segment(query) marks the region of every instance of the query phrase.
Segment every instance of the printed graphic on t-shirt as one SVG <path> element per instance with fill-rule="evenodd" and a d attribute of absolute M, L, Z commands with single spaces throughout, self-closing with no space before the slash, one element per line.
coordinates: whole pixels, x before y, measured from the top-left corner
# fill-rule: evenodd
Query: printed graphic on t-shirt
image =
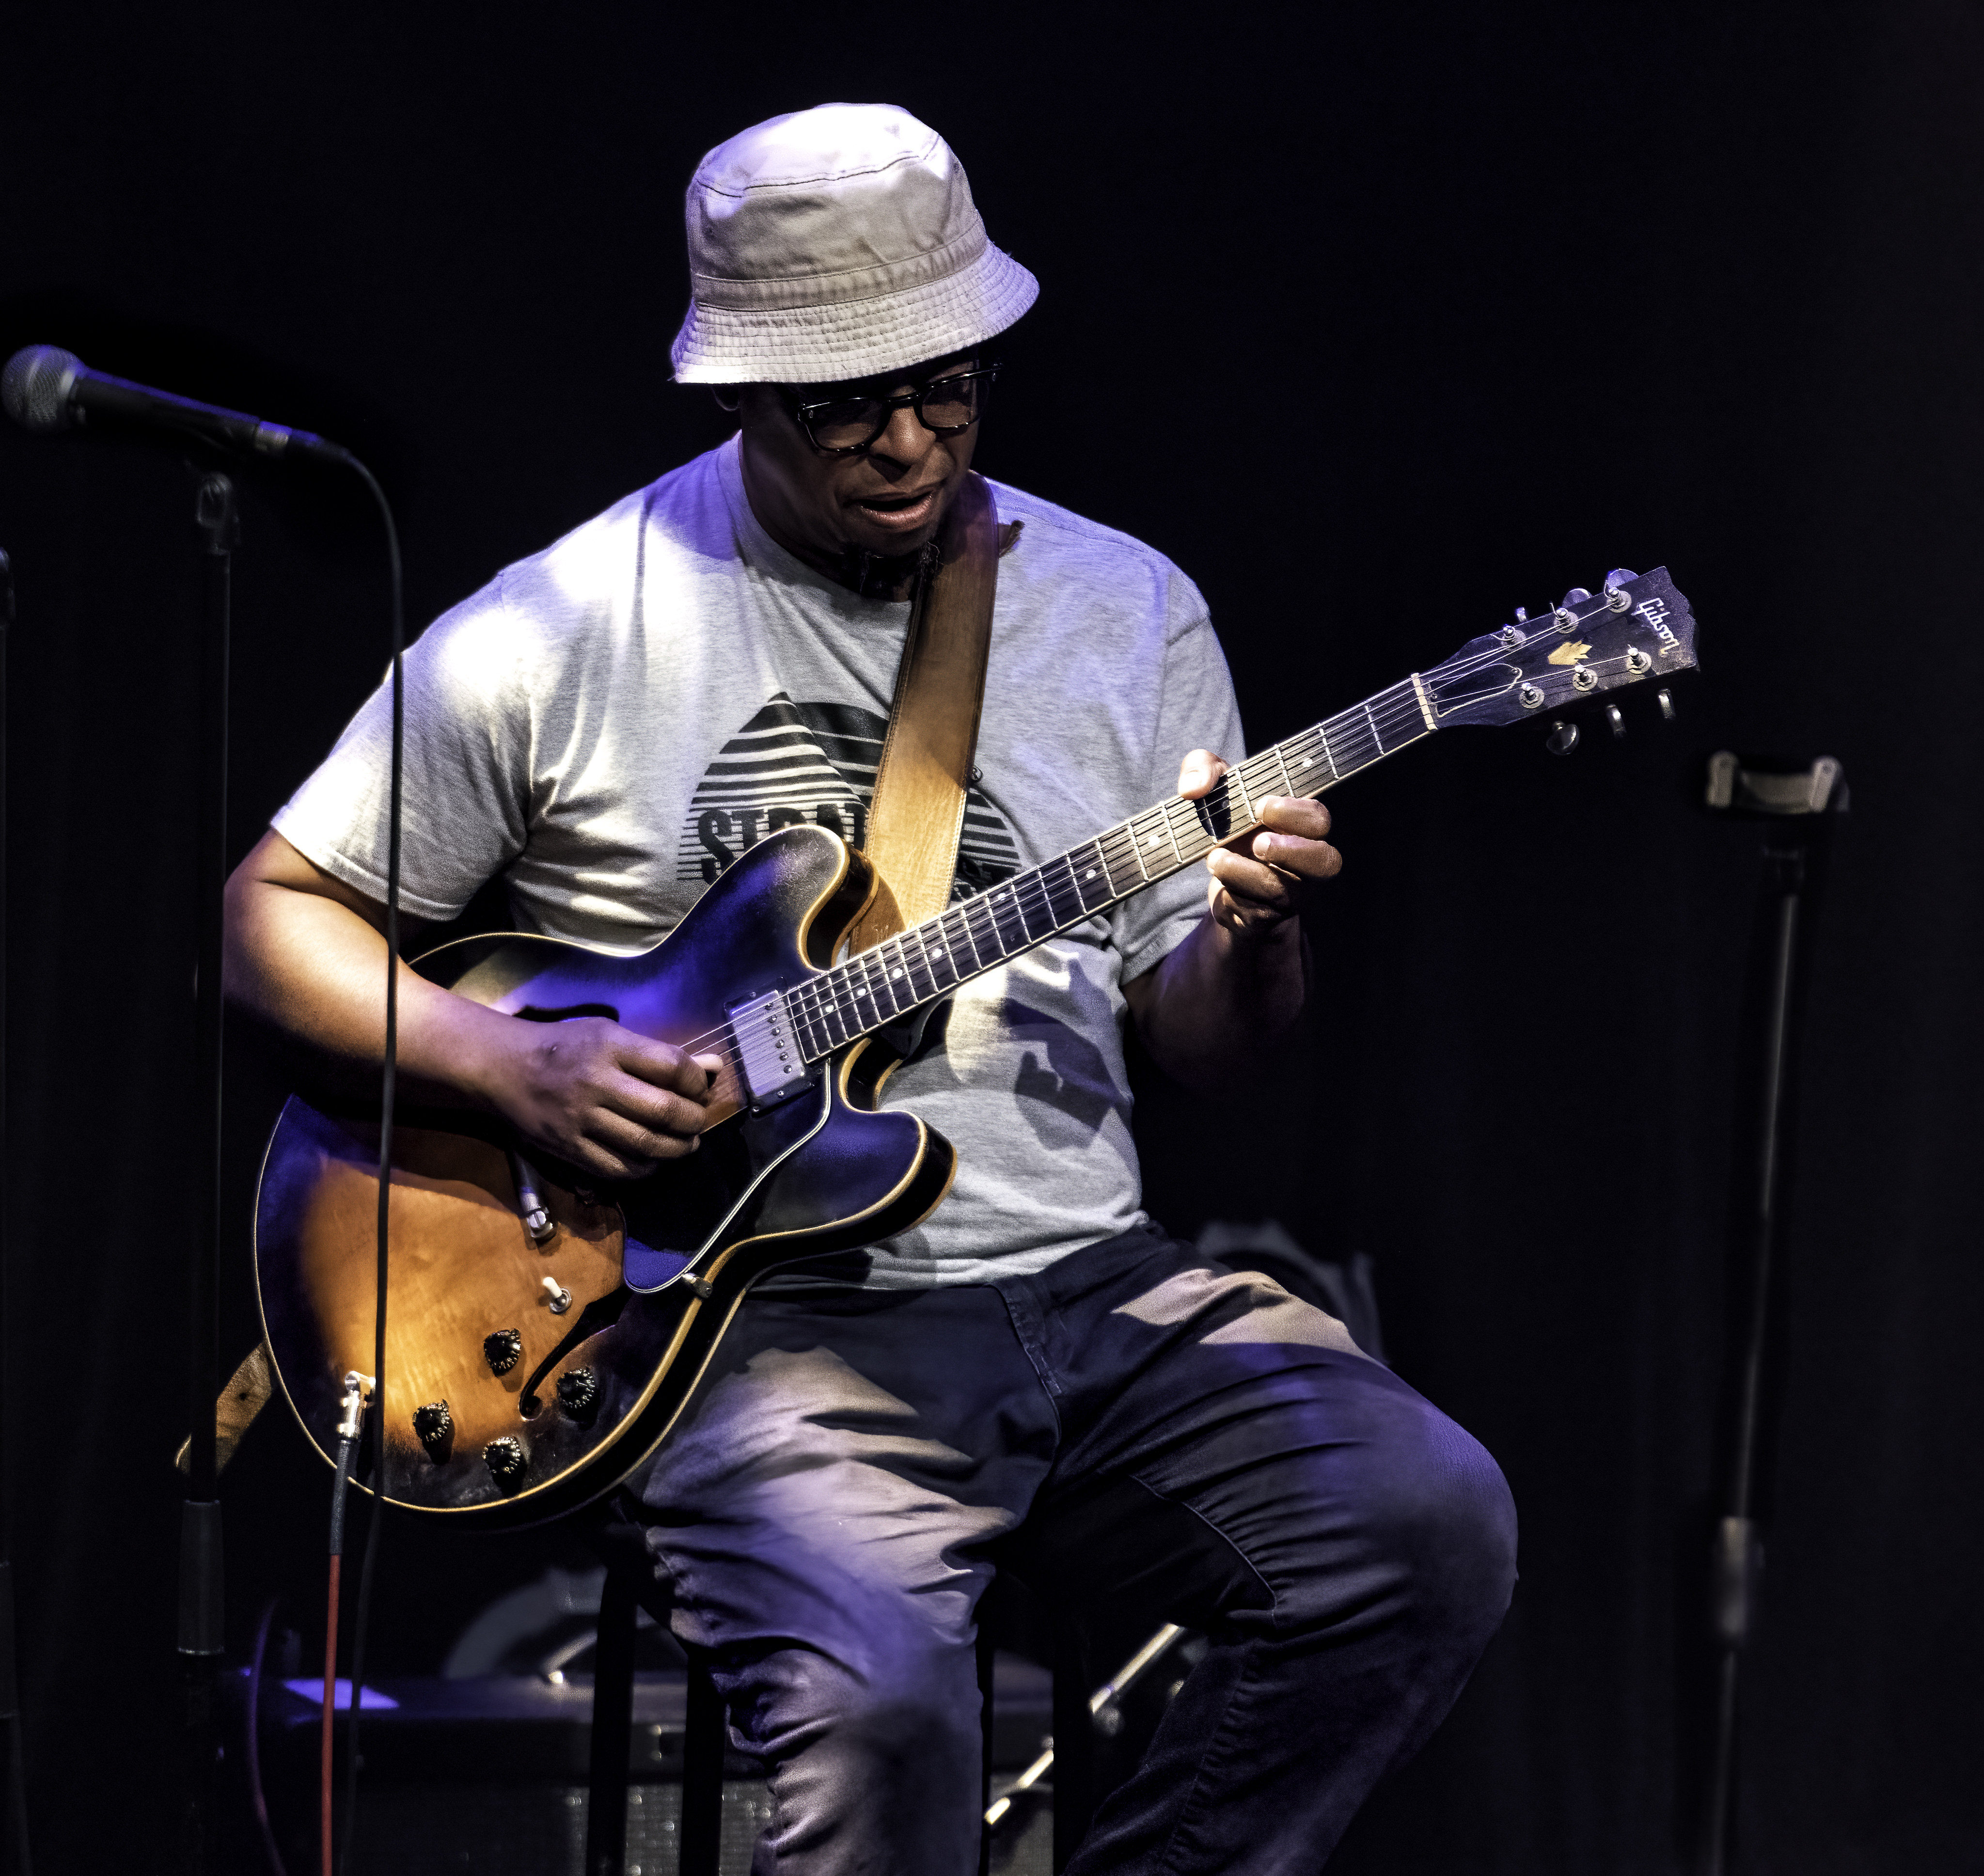
<path fill-rule="evenodd" d="M 682 882 L 709 883 L 741 854 L 772 832 L 803 822 L 823 826 L 857 848 L 864 847 L 867 815 L 886 728 L 883 715 L 860 706 L 829 702 L 798 702 L 779 692 L 728 742 L 708 768 L 691 800 L 679 850 L 676 878 Z M 970 897 L 1017 872 L 1020 857 L 1009 826 L 998 810 L 975 787 L 969 788 L 952 895 L 953 900 Z"/>

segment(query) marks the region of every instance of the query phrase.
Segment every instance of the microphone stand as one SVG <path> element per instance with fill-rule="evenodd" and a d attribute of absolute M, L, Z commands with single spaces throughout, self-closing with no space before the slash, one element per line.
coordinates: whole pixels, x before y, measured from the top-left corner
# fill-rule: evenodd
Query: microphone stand
<path fill-rule="evenodd" d="M 5 1211 L 0 1208 L 0 1724 L 5 1727 L 5 1788 L 15 1876 L 30 1876 L 32 1862 L 25 1787 L 22 1722 L 18 1700 L 14 1588 L 11 1568 L 12 1476 L 5 1438 L 11 1425 L 7 1334 L 9 1322 Z M 7 1140 L 6 931 L 7 928 L 6 787 L 8 656 L 15 609 L 11 560 L 0 551 L 0 1171 L 4 1171 Z"/>
<path fill-rule="evenodd" d="M 1801 944 L 1808 943 L 1810 862 L 1828 830 L 1828 814 L 1846 812 L 1848 795 L 1839 762 L 1821 756 L 1806 769 L 1787 772 L 1747 767 L 1726 750 L 1710 757 L 1704 800 L 1708 809 L 1730 818 L 1761 820 L 1768 970 L 1754 1134 L 1755 1162 L 1748 1211 L 1748 1264 L 1741 1273 L 1747 1296 L 1736 1368 L 1736 1398 L 1711 1563 L 1712 1639 L 1716 1659 L 1715 1700 L 1700 1866 L 1703 1876 L 1726 1876 L 1735 1857 L 1738 1775 L 1737 1754 L 1741 1658 L 1754 1632 L 1764 1554 L 1759 1518 L 1770 1330 L 1784 1261 L 1782 1182 L 1788 1114 L 1793 1097 L 1794 1028 Z"/>
<path fill-rule="evenodd" d="M 220 1385 L 218 1317 L 224 1003 L 222 993 L 223 895 L 226 877 L 231 555 L 240 534 L 235 485 L 225 474 L 207 473 L 199 484 L 194 519 L 204 541 L 204 599 L 201 658 L 201 769 L 198 790 L 196 1148 L 189 1267 L 189 1466 L 181 1523 L 177 1644 L 183 1690 L 184 1780 L 180 1836 L 181 1864 L 187 1876 L 201 1876 L 217 1866 L 216 1693 L 224 1638 L 222 1522 L 217 1492 L 216 1403 Z"/>

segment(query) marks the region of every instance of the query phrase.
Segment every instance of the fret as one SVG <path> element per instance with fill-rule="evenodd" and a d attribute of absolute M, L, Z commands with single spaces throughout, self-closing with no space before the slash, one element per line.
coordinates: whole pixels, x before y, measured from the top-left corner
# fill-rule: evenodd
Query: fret
<path fill-rule="evenodd" d="M 1125 896 L 1143 883 L 1142 869 L 1137 860 L 1134 831 L 1128 822 L 1120 823 L 1098 840 L 1112 899 Z M 1137 867 L 1134 876 L 1129 872 L 1131 866 Z"/>
<path fill-rule="evenodd" d="M 1298 796 L 1302 792 L 1296 788 L 1287 762 L 1286 751 L 1289 745 L 1278 743 L 1271 751 L 1280 769 L 1285 792 L 1291 797 Z"/>
<path fill-rule="evenodd" d="M 837 973 L 839 993 L 847 1005 L 857 1034 L 866 1030 L 873 1019 L 873 1010 L 863 1009 L 862 967 L 856 958 L 846 960 Z"/>
<path fill-rule="evenodd" d="M 864 955 L 849 959 L 843 973 L 859 1027 L 864 1031 L 878 1023 L 881 1018 L 875 1007 L 873 990 L 868 981 L 868 970 Z M 868 1007 L 865 1011 L 863 1007 L 864 999 Z"/>
<path fill-rule="evenodd" d="M 1128 824 L 1132 840 L 1132 849 L 1147 884 L 1172 869 L 1161 856 L 1169 832 L 1162 809 L 1156 809 L 1134 818 Z"/>
<path fill-rule="evenodd" d="M 1258 754 L 1240 765 L 1248 809 L 1248 826 L 1257 824 L 1262 816 L 1258 804 L 1273 792 L 1273 776 L 1268 758 L 1274 753 L 1271 751 L 1264 754 Z"/>
<path fill-rule="evenodd" d="M 1165 811 L 1166 826 L 1181 869 L 1193 863 L 1216 844 L 1201 822 L 1200 804 L 1180 799 L 1168 805 Z M 1180 829 L 1175 816 L 1183 813 L 1188 824 L 1185 830 L 1185 840 L 1180 839 Z"/>
<path fill-rule="evenodd" d="M 993 936 L 997 940 L 1002 958 L 1021 948 L 1028 936 L 1024 917 L 1020 914 L 1013 890 L 1017 880 L 1009 880 L 992 889 L 987 896 Z"/>
<path fill-rule="evenodd" d="M 926 1002 L 934 994 L 937 987 L 922 942 L 920 926 L 903 933 L 894 941 L 900 951 L 904 976 L 903 982 L 913 1006 Z"/>
<path fill-rule="evenodd" d="M 965 915 L 968 921 L 973 947 L 980 969 L 988 969 L 1001 961 L 1004 955 L 987 895 L 980 894 L 966 902 Z"/>
<path fill-rule="evenodd" d="M 787 993 L 786 1007 L 799 1033 L 801 1050 L 808 1060 L 818 1060 L 828 1050 L 825 1034 L 814 1011 L 813 994 L 810 985 L 802 985 Z"/>
<path fill-rule="evenodd" d="M 1250 824 L 1257 818 L 1253 808 L 1251 791 L 1247 787 L 1245 778 L 1245 763 L 1242 762 L 1229 768 L 1222 779 L 1227 789 L 1229 798 L 1226 804 L 1231 814 L 1230 795 L 1232 789 L 1237 787 L 1246 816 L 1246 824 Z"/>
<path fill-rule="evenodd" d="M 864 976 L 870 987 L 870 998 L 880 1018 L 886 1020 L 899 1014 L 903 1006 L 890 982 L 888 960 L 882 947 L 879 946 L 864 954 Z"/>
<path fill-rule="evenodd" d="M 1017 920 L 1022 937 L 1010 950 L 1022 950 L 1037 936 L 1045 936 L 1051 929 L 1043 901 L 1044 896 L 1041 870 L 1037 868 L 1017 876 L 1006 883 L 1011 913 Z"/>
<path fill-rule="evenodd" d="M 826 1028 L 832 1047 L 840 1047 L 850 1040 L 853 1033 L 847 1024 L 840 1008 L 836 973 L 828 973 L 819 980 L 820 1021 Z M 840 1033 L 836 1037 L 834 1033 L 837 1028 Z"/>
<path fill-rule="evenodd" d="M 917 928 L 917 936 L 932 984 L 939 991 L 954 989 L 964 976 L 953 958 L 948 940 L 942 933 L 940 921 L 937 921 L 940 926 L 933 944 L 928 924 Z"/>
<path fill-rule="evenodd" d="M 1330 771 L 1330 779 L 1333 782 L 1341 780 L 1341 774 L 1330 747 L 1326 726 L 1319 723 L 1315 728 L 1315 732 L 1321 745 L 1323 759 Z"/>
<path fill-rule="evenodd" d="M 1084 914 L 1107 903 L 1114 896 L 1100 839 L 1096 839 L 1071 851 L 1068 857 L 1076 889 Z"/>
<path fill-rule="evenodd" d="M 910 970 L 909 955 L 900 936 L 890 937 L 876 947 L 888 993 L 895 1007 L 891 1014 L 899 1014 L 920 1000 Z"/>
<path fill-rule="evenodd" d="M 1059 930 L 1077 922 L 1086 913 L 1072 854 L 1063 854 L 1041 869 L 1042 882 L 1054 929 Z"/>
<path fill-rule="evenodd" d="M 971 967 L 974 970 L 983 967 L 983 959 L 979 956 L 966 910 L 961 906 L 948 910 L 940 916 L 938 923 L 945 938 L 946 943 L 954 957 L 957 956 L 960 940 L 969 950 Z"/>

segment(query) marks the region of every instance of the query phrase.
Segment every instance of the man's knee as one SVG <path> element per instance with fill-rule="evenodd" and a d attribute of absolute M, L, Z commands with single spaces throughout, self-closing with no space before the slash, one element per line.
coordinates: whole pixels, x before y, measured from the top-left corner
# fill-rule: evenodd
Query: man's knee
<path fill-rule="evenodd" d="M 1408 1411 L 1390 1416 L 1390 1434 L 1371 1455 L 1377 1482 L 1371 1496 L 1369 1542 L 1375 1556 L 1397 1573 L 1397 1593 L 1418 1621 L 1485 1643 L 1506 1613 L 1515 1580 L 1516 1527 L 1513 1497 L 1496 1462 L 1474 1438 L 1439 1410 L 1414 1395 Z"/>
<path fill-rule="evenodd" d="M 1358 1435 L 1311 1459 L 1319 1467 L 1316 1484 L 1305 1515 L 1298 1514 L 1306 1536 L 1282 1551 L 1283 1580 L 1276 1584 L 1275 1627 L 1338 1633 L 1379 1624 L 1447 1636 L 1457 1647 L 1483 1647 L 1506 1611 L 1515 1578 L 1516 1521 L 1513 1498 L 1498 1466 L 1476 1439 L 1415 1393 L 1388 1377 L 1359 1419 Z"/>
<path fill-rule="evenodd" d="M 970 1650 L 934 1645 L 881 1649 L 862 1672 L 813 1650 L 782 1646 L 727 1665 L 716 1677 L 730 1703 L 733 1723 L 754 1749 L 773 1760 L 789 1758 L 813 1747 L 826 1746 L 836 1759 L 850 1756 L 886 1780 L 890 1767 L 957 1766 L 974 1774 L 980 1738 L 974 1661 Z"/>

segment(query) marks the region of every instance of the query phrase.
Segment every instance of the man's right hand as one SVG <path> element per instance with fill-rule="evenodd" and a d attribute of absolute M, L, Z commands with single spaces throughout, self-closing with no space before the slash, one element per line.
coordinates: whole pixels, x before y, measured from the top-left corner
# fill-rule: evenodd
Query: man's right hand
<path fill-rule="evenodd" d="M 403 1097 L 414 1104 L 481 1107 L 503 1115 L 528 1142 L 600 1178 L 635 1178 L 693 1151 L 709 1119 L 709 1090 L 719 1057 L 697 1057 L 597 1017 L 545 1024 L 502 1014 L 427 982 L 402 963 L 398 968 L 400 1074 Z M 355 1073 L 368 1084 L 384 1053 L 384 907 L 309 860 L 279 834 L 270 832 L 243 863 L 228 883 L 228 992 L 237 1004 L 310 1048 L 329 1072 Z M 421 922 L 405 919 L 403 940 L 414 943 Z"/>
<path fill-rule="evenodd" d="M 605 1017 L 584 1017 L 548 1023 L 507 1018 L 501 1030 L 491 1024 L 480 1039 L 485 1057 L 475 1075 L 484 1102 L 507 1118 L 525 1140 L 575 1166 L 605 1178 L 638 1178 L 662 1162 L 693 1152 L 709 1117 L 706 1100 L 718 1058 L 692 1057 L 678 1047 L 640 1036 Z"/>

